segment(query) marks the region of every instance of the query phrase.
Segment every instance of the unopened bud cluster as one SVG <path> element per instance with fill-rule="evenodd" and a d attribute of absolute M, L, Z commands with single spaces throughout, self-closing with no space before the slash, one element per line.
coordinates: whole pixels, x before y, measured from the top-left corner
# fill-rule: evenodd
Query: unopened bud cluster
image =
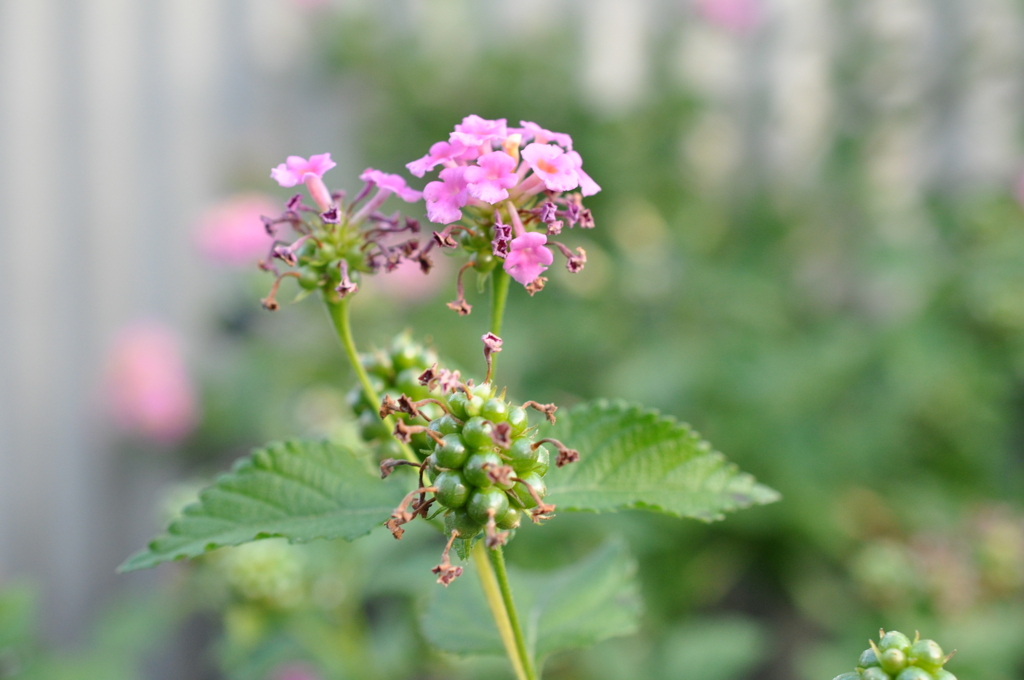
<path fill-rule="evenodd" d="M 387 349 L 361 355 L 360 360 L 369 377 L 369 381 L 378 395 L 397 399 L 403 394 L 414 400 L 420 400 L 439 395 L 439 391 L 420 384 L 418 378 L 429 366 L 437 364 L 436 352 L 412 340 L 408 333 L 402 333 L 394 338 Z M 366 442 L 381 440 L 383 457 L 399 455 L 396 444 L 378 414 L 379 405 L 370 399 L 361 385 L 357 385 L 348 393 L 348 402 L 357 417 L 361 436 Z M 439 406 L 427 402 L 420 410 L 422 417 L 400 412 L 394 414 L 408 425 L 425 427 L 430 419 L 440 416 L 443 412 Z M 433 447 L 433 442 L 426 433 L 418 432 L 411 435 L 411 445 L 417 452 Z"/>
<path fill-rule="evenodd" d="M 905 635 L 897 631 L 880 632 L 880 640 L 877 644 L 873 641 L 869 641 L 870 647 L 861 654 L 856 671 L 839 676 L 834 680 L 956 680 L 955 676 L 943 668 L 953 654 L 946 655 L 937 642 L 927 639 L 920 639 L 919 632 L 912 641 Z"/>

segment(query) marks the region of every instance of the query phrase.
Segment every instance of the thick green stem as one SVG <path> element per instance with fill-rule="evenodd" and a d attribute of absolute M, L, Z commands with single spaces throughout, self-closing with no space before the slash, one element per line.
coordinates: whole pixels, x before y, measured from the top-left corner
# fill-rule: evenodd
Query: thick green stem
<path fill-rule="evenodd" d="M 509 620 L 513 632 L 518 653 L 523 663 L 528 680 L 538 680 L 532 658 L 527 646 L 519 620 L 508 579 L 502 547 L 498 547 L 489 551 L 490 558 L 501 593 L 502 598 L 508 613 Z"/>
<path fill-rule="evenodd" d="M 325 298 L 324 301 L 337 334 L 345 350 L 348 359 L 369 401 L 373 404 L 380 405 L 380 398 L 373 386 L 360 360 L 352 334 L 349 316 L 349 298 L 345 297 L 338 302 L 331 302 Z M 406 459 L 417 464 L 420 462 L 409 446 L 395 439 L 403 454 Z M 392 437 L 395 424 L 392 417 L 388 416 L 382 420 Z"/>
<path fill-rule="evenodd" d="M 525 667 L 526 657 L 521 656 L 517 646 L 516 638 L 508 611 L 505 605 L 500 587 L 482 541 L 478 541 L 471 551 L 485 597 L 494 619 L 500 636 L 516 676 L 518 680 L 535 680 L 535 676 L 528 675 Z"/>

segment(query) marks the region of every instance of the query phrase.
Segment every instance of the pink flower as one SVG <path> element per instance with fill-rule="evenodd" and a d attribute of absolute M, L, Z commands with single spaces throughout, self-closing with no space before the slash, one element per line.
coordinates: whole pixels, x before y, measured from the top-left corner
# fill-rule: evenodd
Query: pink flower
<path fill-rule="evenodd" d="M 123 329 L 113 343 L 106 373 L 108 404 L 112 416 L 121 428 L 158 442 L 172 443 L 184 437 L 196 426 L 198 417 L 195 391 L 187 372 L 178 337 L 172 330 L 157 322 L 140 322 Z"/>
<path fill-rule="evenodd" d="M 431 146 L 428 154 L 421 158 L 406 165 L 411 174 L 417 177 L 423 177 L 425 173 L 432 170 L 439 164 L 457 159 L 466 152 L 466 147 L 460 140 L 454 140 L 450 143 L 444 141 L 438 142 Z"/>
<path fill-rule="evenodd" d="M 311 156 L 308 161 L 302 157 L 294 156 L 288 156 L 285 162 L 272 169 L 271 178 L 275 180 L 283 187 L 293 187 L 300 183 L 306 182 L 310 175 L 321 179 L 324 173 L 336 166 L 330 157 L 330 152 Z"/>
<path fill-rule="evenodd" d="M 426 205 L 428 218 L 431 222 L 443 224 L 456 221 L 462 218 L 461 207 L 465 206 L 469 198 L 469 193 L 465 175 L 467 168 L 461 166 L 443 169 L 439 175 L 441 180 L 428 183 L 424 189 L 423 195 L 426 200 Z"/>
<path fill-rule="evenodd" d="M 545 246 L 547 239 L 546 235 L 536 232 L 527 232 L 511 240 L 511 251 L 504 261 L 504 268 L 516 281 L 525 286 L 533 281 L 550 266 L 553 261 L 553 255 Z"/>
<path fill-rule="evenodd" d="M 535 123 L 527 121 L 520 121 L 524 141 L 531 139 L 538 143 L 544 144 L 552 141 L 561 146 L 567 151 L 571 151 L 573 147 L 571 136 L 567 134 L 554 132 L 543 128 Z"/>
<path fill-rule="evenodd" d="M 407 202 L 414 202 L 420 200 L 422 193 L 407 186 L 405 180 L 400 175 L 387 173 L 371 168 L 367 168 L 360 176 L 361 180 L 374 182 L 380 189 L 395 193 L 401 198 Z"/>
<path fill-rule="evenodd" d="M 468 184 L 469 193 L 474 197 L 491 204 L 507 199 L 509 195 L 507 190 L 517 184 L 519 179 L 515 172 L 516 160 L 504 151 L 494 151 L 481 155 L 478 160 L 478 165 L 467 167 L 463 176 Z"/>
<path fill-rule="evenodd" d="M 243 266 L 254 262 L 266 255 L 273 241 L 261 220 L 261 216 L 276 214 L 280 210 L 263 194 L 252 193 L 235 195 L 212 207 L 200 217 L 196 234 L 196 241 L 201 252 L 212 261 L 231 266 Z"/>
<path fill-rule="evenodd" d="M 570 151 L 565 155 L 572 161 L 579 183 L 582 195 L 587 196 L 593 195 L 601 191 L 601 187 L 588 175 L 582 169 L 582 159 L 578 152 Z"/>
<path fill-rule="evenodd" d="M 275 180 L 283 187 L 292 187 L 301 182 L 305 184 L 311 196 L 323 212 L 329 210 L 333 204 L 333 200 L 327 188 L 322 179 L 323 174 L 337 165 L 331 159 L 329 153 L 310 156 L 308 161 L 302 157 L 294 156 L 287 157 L 286 162 L 277 166 L 271 170 L 271 178 Z"/>
<path fill-rule="evenodd" d="M 699 7 L 701 14 L 709 21 L 721 27 L 736 33 L 744 33 L 754 28 L 760 21 L 760 4 L 758 0 L 701 0 Z"/>
<path fill-rule="evenodd" d="M 485 143 L 495 141 L 501 144 L 508 135 L 506 119 L 490 120 L 482 118 L 476 115 L 471 115 L 464 118 L 461 124 L 455 125 L 455 131 L 450 136 L 450 142 L 458 141 L 469 147 L 478 146 Z"/>
<path fill-rule="evenodd" d="M 560 192 L 571 190 L 579 185 L 579 180 L 573 160 L 560 147 L 547 144 L 531 143 L 522 150 L 522 155 L 536 175 L 540 177 L 547 189 Z"/>

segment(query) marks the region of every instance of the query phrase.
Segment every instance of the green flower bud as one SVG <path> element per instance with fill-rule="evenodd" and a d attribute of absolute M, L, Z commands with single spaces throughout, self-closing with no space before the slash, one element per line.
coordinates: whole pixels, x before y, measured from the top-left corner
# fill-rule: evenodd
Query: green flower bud
<path fill-rule="evenodd" d="M 462 473 L 456 470 L 447 470 L 437 475 L 433 485 L 438 489 L 435 495 L 439 504 L 452 509 L 460 508 L 466 504 L 470 497 L 470 488 L 466 483 Z"/>
<path fill-rule="evenodd" d="M 538 454 L 538 461 L 534 470 L 538 475 L 543 476 L 548 472 L 550 464 L 550 451 L 543 445 L 537 448 Z"/>
<path fill-rule="evenodd" d="M 955 676 L 951 673 L 943 669 L 936 670 L 932 674 L 934 680 L 957 680 Z"/>
<path fill-rule="evenodd" d="M 319 287 L 321 279 L 320 273 L 314 270 L 306 268 L 303 268 L 299 274 L 298 282 L 301 288 L 305 290 L 314 290 Z"/>

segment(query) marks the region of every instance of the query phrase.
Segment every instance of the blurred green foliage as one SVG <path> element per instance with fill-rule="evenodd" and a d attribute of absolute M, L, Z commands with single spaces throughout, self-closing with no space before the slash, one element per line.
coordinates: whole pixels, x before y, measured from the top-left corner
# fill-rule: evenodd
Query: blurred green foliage
<path fill-rule="evenodd" d="M 522 41 L 496 40 L 467 55 L 452 49 L 427 50 L 411 27 L 349 17 L 319 26 L 336 87 L 353 102 L 364 161 L 387 171 L 398 172 L 469 114 L 529 121 L 572 134 L 589 172 L 604 190 L 588 201 L 598 228 L 564 235 L 570 246 L 584 245 L 591 259 L 581 275 L 552 270 L 552 283 L 534 298 L 514 289 L 507 314 L 501 378 L 516 396 L 565 404 L 606 395 L 637 400 L 686 420 L 743 468 L 782 493 L 784 501 L 709 526 L 654 516 L 560 516 L 540 529 L 526 527 L 509 549 L 509 559 L 523 567 L 551 569 L 586 554 L 614 535 L 625 536 L 640 567 L 645 612 L 639 635 L 552 657 L 545 677 L 570 679 L 683 678 L 830 678 L 844 670 L 879 626 L 925 631 L 960 651 L 950 668 L 958 675 L 1010 680 L 1024 668 L 1024 510 L 1020 506 L 1024 347 L 1024 214 L 1008 192 L 934 186 L 913 218 L 877 207 L 869 180 L 871 107 L 859 90 L 865 45 L 846 45 L 833 78 L 841 105 L 820 173 L 811 186 L 782 188 L 769 171 L 747 168 L 725 192 L 708 191 L 679 151 L 705 104 L 670 74 L 668 44 L 653 44 L 653 84 L 644 100 L 612 117 L 589 106 L 579 86 L 579 41 L 559 30 Z M 302 434 L 352 441 L 355 427 L 342 398 L 351 381 L 323 313 L 313 300 L 264 316 L 256 303 L 268 281 L 253 280 L 224 308 L 222 346 L 208 369 L 206 422 L 186 451 L 197 466 L 209 469 L 267 439 Z M 369 625 L 371 654 L 383 659 L 405 644 L 402 660 L 363 676 L 319 659 L 320 672 L 335 677 L 503 677 L 503 665 L 469 665 L 428 654 L 408 615 L 423 593 L 414 589 L 380 595 L 373 583 L 419 583 L 437 546 L 425 538 L 428 550 L 359 557 L 344 588 L 367 588 L 327 620 L 338 628 L 305 622 L 289 637 L 272 626 L 242 645 L 245 625 L 231 604 L 222 659 L 231 677 L 256 678 L 291 655 L 316 660 L 317 649 L 335 649 L 340 631 Z M 454 296 L 454 275 L 438 298 L 417 307 L 366 289 L 355 301 L 357 340 L 366 348 L 409 326 L 455 364 L 480 372 L 479 340 L 487 315 L 456 316 L 442 305 Z"/>

